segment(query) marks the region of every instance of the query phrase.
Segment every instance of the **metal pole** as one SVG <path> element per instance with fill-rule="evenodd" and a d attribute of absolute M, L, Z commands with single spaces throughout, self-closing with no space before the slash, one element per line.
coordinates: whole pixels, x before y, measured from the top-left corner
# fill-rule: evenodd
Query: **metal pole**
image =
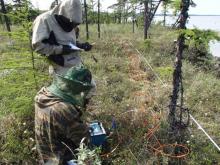
<path fill-rule="evenodd" d="M 100 0 L 98 0 L 98 38 L 100 38 Z"/>
<path fill-rule="evenodd" d="M 133 10 L 132 15 L 132 31 L 134 34 L 135 30 L 135 7 L 132 5 Z"/>
<path fill-rule="evenodd" d="M 87 5 L 86 0 L 84 0 L 84 6 L 85 12 L 85 16 L 86 30 L 86 37 L 88 41 L 89 38 L 89 34 L 88 21 L 87 9 Z"/>
<path fill-rule="evenodd" d="M 164 15 L 163 26 L 166 26 L 166 19 L 167 7 L 167 3 L 163 2 L 165 3 L 164 6 Z"/>
<path fill-rule="evenodd" d="M 132 25 L 132 31 L 134 34 L 135 30 L 135 21 L 133 16 Z"/>
<path fill-rule="evenodd" d="M 148 1 L 146 0 L 144 2 L 144 39 L 147 39 L 148 35 L 148 27 L 147 29 L 148 25 Z"/>
<path fill-rule="evenodd" d="M 11 32 L 10 23 L 9 18 L 6 16 L 7 12 L 5 6 L 4 0 L 0 0 L 1 4 L 2 12 L 4 15 L 4 19 L 6 26 L 8 32 Z"/>

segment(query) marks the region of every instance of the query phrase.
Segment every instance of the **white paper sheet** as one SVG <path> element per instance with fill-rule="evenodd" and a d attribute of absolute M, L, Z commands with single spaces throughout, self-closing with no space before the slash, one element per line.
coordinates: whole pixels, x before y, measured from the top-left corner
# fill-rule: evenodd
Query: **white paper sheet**
<path fill-rule="evenodd" d="M 69 43 L 69 47 L 70 45 L 71 49 L 76 50 L 84 50 L 71 43 Z"/>

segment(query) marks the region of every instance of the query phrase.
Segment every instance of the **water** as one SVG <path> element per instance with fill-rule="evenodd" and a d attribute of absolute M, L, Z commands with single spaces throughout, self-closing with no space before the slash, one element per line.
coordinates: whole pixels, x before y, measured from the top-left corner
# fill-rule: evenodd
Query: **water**
<path fill-rule="evenodd" d="M 190 16 L 189 21 L 187 24 L 187 28 L 195 28 L 195 27 L 199 29 L 205 30 L 210 29 L 219 32 L 220 35 L 220 16 Z M 210 45 L 210 50 L 214 57 L 215 56 L 220 57 L 220 42 L 211 42 Z M 167 17 L 166 24 L 171 25 L 175 22 L 177 18 L 176 17 L 168 16 Z M 161 16 L 156 16 L 156 21 L 162 21 L 163 19 L 163 17 Z"/>

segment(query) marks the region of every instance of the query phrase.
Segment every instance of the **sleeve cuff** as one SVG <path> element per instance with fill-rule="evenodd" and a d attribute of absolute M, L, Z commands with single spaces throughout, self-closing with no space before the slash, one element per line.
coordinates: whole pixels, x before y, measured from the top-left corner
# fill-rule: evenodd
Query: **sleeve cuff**
<path fill-rule="evenodd" d="M 63 46 L 61 45 L 57 46 L 56 45 L 55 54 L 57 55 L 62 54 L 63 50 Z"/>

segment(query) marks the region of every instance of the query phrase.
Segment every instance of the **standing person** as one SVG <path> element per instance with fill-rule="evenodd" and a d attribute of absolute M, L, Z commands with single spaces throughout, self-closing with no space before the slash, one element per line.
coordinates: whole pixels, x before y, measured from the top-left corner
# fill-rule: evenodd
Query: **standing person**
<path fill-rule="evenodd" d="M 33 48 L 36 52 L 46 56 L 52 63 L 52 67 L 53 73 L 61 74 L 65 74 L 68 69 L 74 66 L 78 66 L 82 65 L 82 60 L 79 54 L 79 51 L 72 49 L 70 45 L 75 45 L 84 50 L 87 51 L 91 50 L 92 46 L 88 42 L 82 43 L 76 42 L 76 38 L 75 29 L 78 25 L 82 23 L 82 9 L 80 0 L 64 0 L 58 5 L 49 11 L 42 14 L 35 19 L 33 26 L 33 31 L 32 44 Z"/>
<path fill-rule="evenodd" d="M 85 137 L 89 137 L 89 129 L 87 125 L 82 121 L 81 117 L 83 113 L 86 97 L 92 87 L 91 80 L 92 80 L 92 76 L 89 70 L 82 67 L 71 67 L 64 76 L 59 75 L 55 76 L 52 85 L 48 87 L 43 87 L 38 93 L 35 98 L 35 132 L 37 148 L 40 158 L 40 165 L 66 165 L 68 161 L 76 159 L 70 151 L 69 148 L 74 152 L 76 148 L 78 148 L 81 140 Z"/>

